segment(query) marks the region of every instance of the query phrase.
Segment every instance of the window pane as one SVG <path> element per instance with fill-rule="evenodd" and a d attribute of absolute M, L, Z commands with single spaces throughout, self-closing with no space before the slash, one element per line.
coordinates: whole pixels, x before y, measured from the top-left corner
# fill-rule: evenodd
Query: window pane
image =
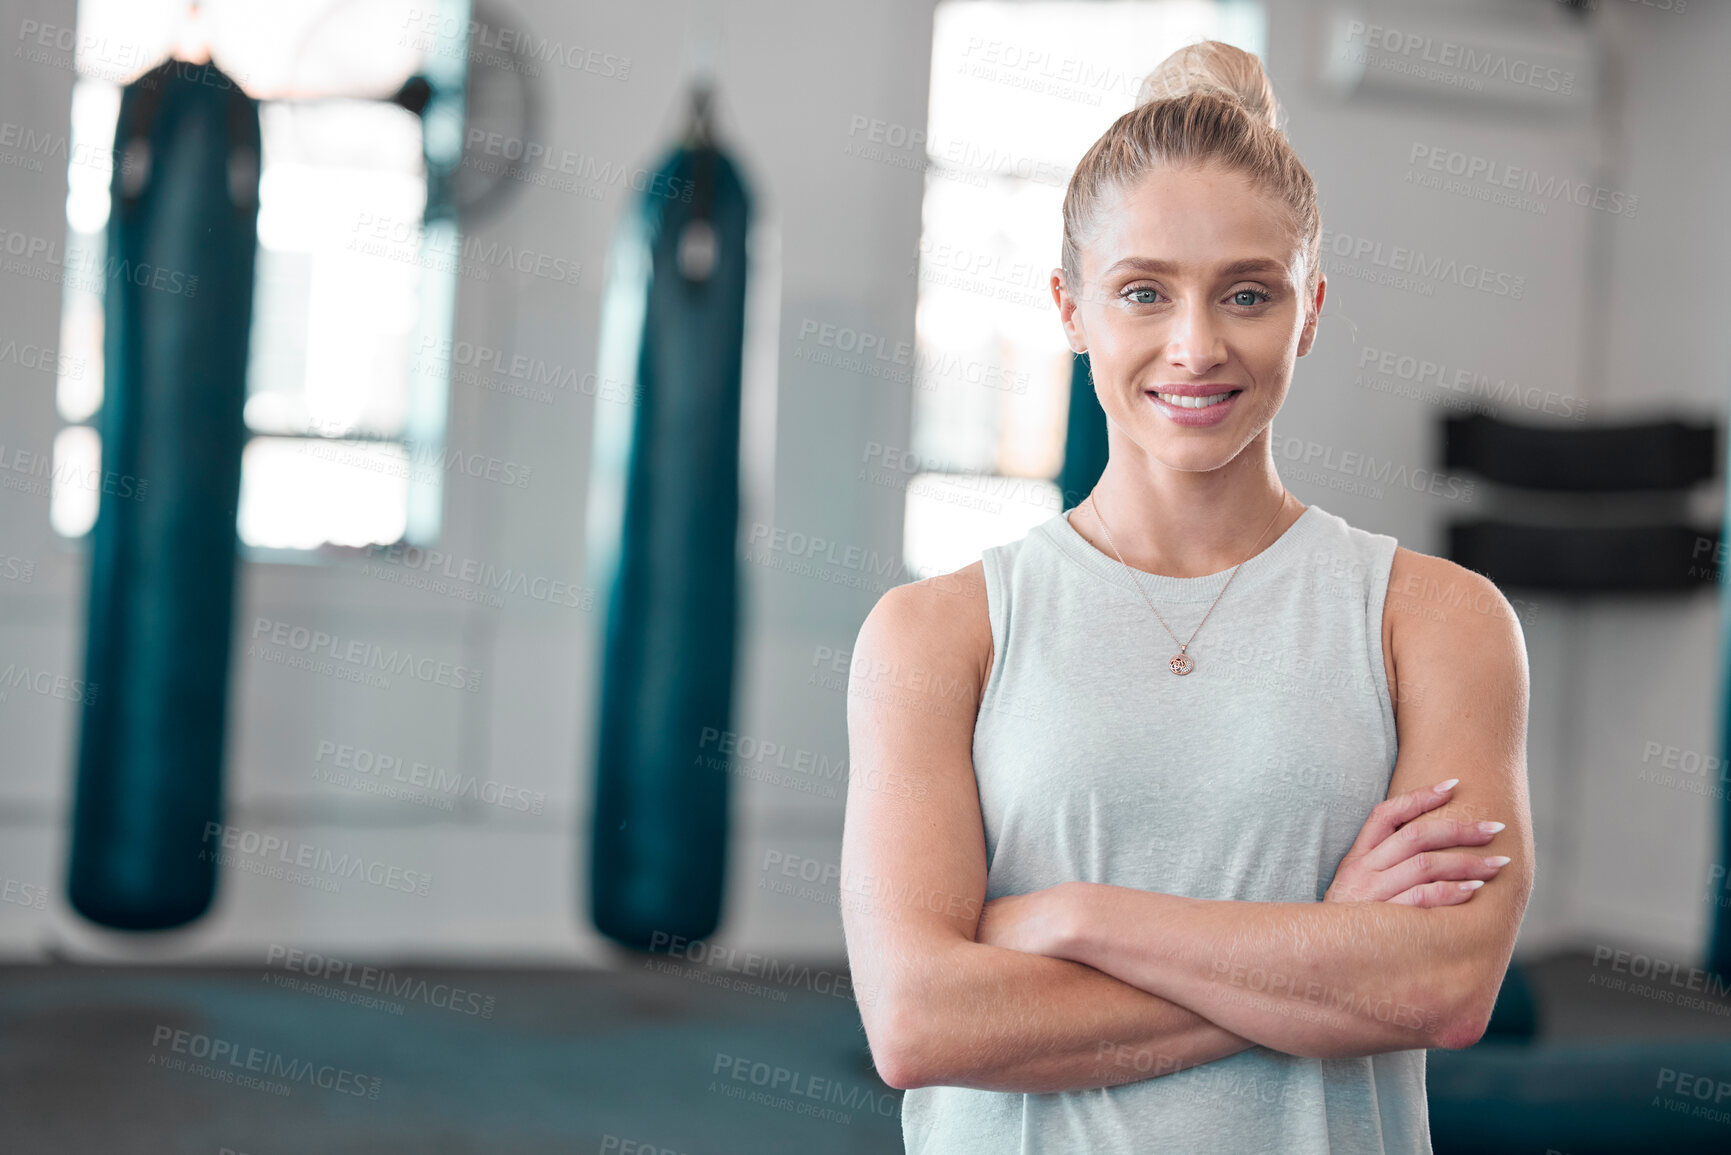
<path fill-rule="evenodd" d="M 109 212 L 109 191 L 113 173 L 114 141 L 121 95 L 121 87 L 105 81 L 82 78 L 74 81 L 70 127 L 67 212 L 69 224 L 80 233 L 99 235 L 106 225 Z"/>
<path fill-rule="evenodd" d="M 182 0 L 78 0 L 76 66 L 80 75 L 123 85 L 148 71 L 170 55 L 185 21 L 189 5 Z"/>
<path fill-rule="evenodd" d="M 427 195 L 418 119 L 398 107 L 355 101 L 330 101 L 309 109 L 269 103 L 261 110 L 264 144 L 259 223 L 260 249 L 248 375 L 247 423 L 257 432 L 402 435 L 409 399 L 409 346 L 421 303 L 422 277 L 444 274 L 424 271 L 414 254 Z M 389 222 L 409 240 L 401 260 L 364 250 L 355 243 L 380 222 Z"/>
<path fill-rule="evenodd" d="M 313 549 L 325 543 L 357 547 L 393 543 L 403 536 L 410 463 L 400 444 L 256 437 L 247 446 L 243 456 L 239 525 L 241 539 L 248 545 L 269 548 Z"/>
<path fill-rule="evenodd" d="M 70 426 L 60 430 L 55 439 L 52 458 L 53 474 L 50 502 L 50 522 L 57 532 L 69 538 L 82 537 L 90 531 L 96 518 L 101 487 L 100 441 L 95 431 L 87 426 Z"/>
<path fill-rule="evenodd" d="M 904 533 L 904 559 L 917 578 L 951 572 L 979 559 L 984 548 L 1016 540 L 1060 511 L 1060 495 L 1056 485 L 1044 480 L 975 474 L 923 473 L 909 482 Z"/>
<path fill-rule="evenodd" d="M 218 62 L 259 98 L 273 99 L 344 95 L 382 95 L 395 91 L 416 70 L 426 38 L 413 33 L 453 19 L 437 0 L 346 0 L 309 3 L 304 0 L 205 0 L 207 35 Z"/>
<path fill-rule="evenodd" d="M 88 254 L 86 267 L 99 267 L 106 250 L 105 233 L 109 211 L 114 139 L 121 89 L 108 81 L 80 78 L 73 85 L 68 158 L 67 252 Z M 88 421 L 100 406 L 103 395 L 103 309 L 100 276 L 69 276 L 63 280 L 60 346 L 56 397 L 59 415 L 68 422 Z"/>
<path fill-rule="evenodd" d="M 257 98 L 387 94 L 401 85 L 422 57 L 424 40 L 411 34 L 420 29 L 438 29 L 440 17 L 450 18 L 435 0 L 320 0 L 203 0 L 197 22 L 190 21 L 188 0 L 78 0 L 77 67 L 81 74 L 125 83 L 160 63 L 178 47 L 207 46 L 214 62 Z"/>
<path fill-rule="evenodd" d="M 63 301 L 59 355 L 57 359 L 57 407 L 62 418 L 70 423 L 88 421 L 100 406 L 103 394 L 103 316 L 100 296 L 74 288 L 81 278 L 69 278 Z"/>

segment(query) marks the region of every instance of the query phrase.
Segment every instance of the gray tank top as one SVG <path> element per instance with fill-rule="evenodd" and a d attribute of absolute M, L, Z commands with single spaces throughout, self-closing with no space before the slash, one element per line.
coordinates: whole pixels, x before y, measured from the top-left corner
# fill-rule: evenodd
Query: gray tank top
<path fill-rule="evenodd" d="M 1175 634 L 1187 639 L 1231 573 L 1179 579 L 1127 570 L 1082 537 L 1061 514 L 982 556 L 994 655 L 971 748 L 988 851 L 987 899 L 1083 880 L 1206 899 L 1319 902 L 1372 807 L 1386 797 L 1396 755 L 1396 733 L 1382 653 L 1380 625 L 1396 539 L 1361 530 L 1312 505 L 1263 552 L 1246 562 L 1194 640 L 1192 673 L 1175 677 L 1166 664 L 1178 648 L 1131 583 L 1139 580 Z M 1115 1152 L 1242 1155 L 1257 1152 L 1405 1155 L 1430 1152 L 1422 1049 L 1325 1061 L 1254 1047 L 1210 1064 L 1118 1086 L 1063 1093 L 1021 1094 L 952 1087 L 914 1088 L 903 1095 L 903 1131 L 908 1155 L 1062 1155 Z"/>

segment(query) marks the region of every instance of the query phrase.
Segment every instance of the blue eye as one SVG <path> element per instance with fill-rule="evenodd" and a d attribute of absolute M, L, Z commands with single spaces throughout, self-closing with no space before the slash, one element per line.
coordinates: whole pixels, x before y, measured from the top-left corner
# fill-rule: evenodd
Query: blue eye
<path fill-rule="evenodd" d="M 1248 308 L 1270 300 L 1270 294 L 1261 290 L 1253 289 L 1241 289 L 1234 292 L 1231 296 L 1232 301 L 1235 305 Z"/>
<path fill-rule="evenodd" d="M 1158 295 L 1158 290 L 1150 287 L 1128 288 L 1122 295 L 1127 299 L 1131 299 L 1133 303 L 1142 304 L 1151 304 L 1155 303 L 1152 298 Z M 1138 295 L 1147 294 L 1149 298 L 1143 299 Z"/>

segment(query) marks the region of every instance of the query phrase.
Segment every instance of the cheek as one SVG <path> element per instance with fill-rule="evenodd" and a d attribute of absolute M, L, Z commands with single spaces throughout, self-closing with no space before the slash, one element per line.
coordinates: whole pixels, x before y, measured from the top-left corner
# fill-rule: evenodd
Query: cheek
<path fill-rule="evenodd" d="M 1296 320 L 1279 326 L 1269 326 L 1266 330 L 1248 335 L 1241 348 L 1246 359 L 1253 359 L 1261 372 L 1266 373 L 1277 371 L 1295 359 L 1303 331 L 1302 322 Z"/>
<path fill-rule="evenodd" d="M 1167 326 L 1161 319 L 1150 317 L 1133 317 L 1115 309 L 1106 308 L 1089 321 L 1090 340 L 1094 345 L 1123 359 L 1133 360 L 1139 355 L 1156 353 L 1167 344 Z"/>

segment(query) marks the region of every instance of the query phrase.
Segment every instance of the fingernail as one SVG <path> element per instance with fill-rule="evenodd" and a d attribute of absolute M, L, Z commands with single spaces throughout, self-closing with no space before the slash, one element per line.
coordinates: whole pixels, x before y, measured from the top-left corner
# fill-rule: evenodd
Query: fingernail
<path fill-rule="evenodd" d="M 1459 783 L 1458 777 L 1441 782 L 1432 788 L 1438 793 L 1446 793 Z"/>
<path fill-rule="evenodd" d="M 1487 867 L 1498 868 L 1508 864 L 1512 859 L 1507 856 L 1489 856 L 1484 859 L 1484 862 Z"/>
<path fill-rule="evenodd" d="M 1466 891 L 1471 891 L 1483 886 L 1484 882 L 1481 880 L 1462 881 L 1458 884 L 1461 890 Z"/>
<path fill-rule="evenodd" d="M 1501 822 L 1481 822 L 1477 824 L 1480 831 L 1487 834 L 1495 834 L 1505 829 L 1506 824 Z"/>

